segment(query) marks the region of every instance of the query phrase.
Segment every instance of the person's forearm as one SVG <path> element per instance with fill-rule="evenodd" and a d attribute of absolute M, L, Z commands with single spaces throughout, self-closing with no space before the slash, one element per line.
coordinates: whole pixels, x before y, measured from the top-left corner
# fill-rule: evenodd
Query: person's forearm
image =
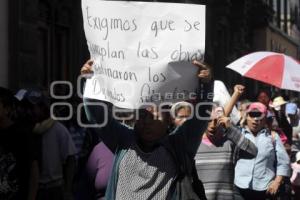
<path fill-rule="evenodd" d="M 225 105 L 224 110 L 224 114 L 227 118 L 229 116 L 232 111 L 234 107 L 234 106 L 237 102 L 240 97 L 239 93 L 233 93 L 233 95 L 231 97 L 230 101 Z"/>
<path fill-rule="evenodd" d="M 212 107 L 211 103 L 213 100 L 213 94 L 214 82 L 212 79 L 212 81 L 205 83 L 199 81 L 199 88 L 197 94 L 197 103 L 202 104 L 200 103 L 204 104 L 198 107 L 196 105 L 196 110 L 194 111 L 198 112 L 198 117 L 196 114 L 195 117 L 198 120 L 199 115 L 202 118 L 206 118 L 210 116 L 211 109 Z M 201 119 L 199 120 L 204 120 L 202 119 Z"/>
<path fill-rule="evenodd" d="M 117 120 L 112 119 L 110 107 L 109 103 L 105 103 L 101 101 L 97 100 L 88 99 L 84 99 L 84 107 L 86 114 L 87 118 L 89 121 L 90 125 L 90 129 L 93 133 L 94 134 L 98 134 L 106 145 L 111 149 L 111 151 L 115 152 L 117 145 L 118 147 L 119 139 L 119 133 L 120 133 L 117 127 L 120 127 L 116 121 Z"/>
<path fill-rule="evenodd" d="M 290 180 L 292 184 L 293 184 L 297 177 L 297 173 L 298 174 L 294 169 L 291 177 Z"/>
<path fill-rule="evenodd" d="M 31 166 L 30 173 L 29 183 L 28 196 L 28 200 L 35 200 L 37 195 L 38 188 L 39 176 L 39 168 L 38 163 L 37 161 L 33 161 Z"/>
<path fill-rule="evenodd" d="M 256 145 L 254 144 L 247 138 L 241 133 L 240 129 L 237 128 L 233 126 L 232 126 L 227 130 L 226 135 L 226 137 L 235 144 L 238 149 L 248 153 L 253 156 L 256 156 L 258 152 Z"/>
<path fill-rule="evenodd" d="M 182 140 L 186 142 L 187 148 L 189 153 L 193 156 L 194 156 L 197 150 L 201 140 L 200 139 L 205 131 L 209 119 L 212 106 L 213 94 L 213 88 L 214 84 L 212 80 L 211 82 L 205 83 L 201 83 L 200 85 L 200 89 L 198 92 L 197 105 L 195 105 L 195 111 L 194 115 L 192 119 L 186 121 L 182 128 L 183 131 L 182 134 L 186 138 Z"/>
<path fill-rule="evenodd" d="M 282 176 L 277 175 L 274 180 L 276 183 L 281 184 L 283 183 L 284 177 Z"/>
<path fill-rule="evenodd" d="M 84 106 L 85 113 L 88 120 L 91 125 L 97 125 L 104 128 L 109 124 L 112 119 L 111 112 L 111 105 L 108 103 L 103 101 L 92 99 L 87 98 L 83 98 Z"/>

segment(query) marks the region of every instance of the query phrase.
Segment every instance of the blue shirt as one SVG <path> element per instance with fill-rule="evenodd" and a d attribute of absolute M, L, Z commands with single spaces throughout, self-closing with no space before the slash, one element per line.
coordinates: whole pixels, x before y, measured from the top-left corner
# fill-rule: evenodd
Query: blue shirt
<path fill-rule="evenodd" d="M 290 177 L 290 162 L 289 157 L 279 137 L 276 133 L 274 139 L 268 129 L 263 129 L 258 133 L 256 137 L 247 129 L 243 128 L 242 133 L 258 147 L 258 153 L 256 157 L 252 159 L 246 159 L 244 156 L 238 160 L 235 169 L 235 177 L 234 184 L 240 188 L 249 189 L 259 191 L 263 191 L 267 189 L 270 183 L 275 177 L 277 175 Z"/>

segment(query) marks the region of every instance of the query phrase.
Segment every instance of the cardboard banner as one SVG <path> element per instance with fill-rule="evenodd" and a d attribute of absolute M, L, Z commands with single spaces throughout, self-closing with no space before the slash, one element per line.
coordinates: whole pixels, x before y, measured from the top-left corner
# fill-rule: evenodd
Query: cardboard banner
<path fill-rule="evenodd" d="M 190 63 L 193 59 L 204 60 L 205 40 L 205 6 L 201 5 L 168 3 L 157 3 L 114 1 L 86 0 L 82 0 L 82 9 L 85 33 L 91 57 L 94 61 L 93 69 L 94 71 L 94 76 L 87 80 L 84 96 L 90 98 L 108 101 L 119 107 L 128 108 L 137 108 L 144 103 L 151 102 L 174 102 L 195 97 L 195 89 L 197 86 L 197 68 Z"/>

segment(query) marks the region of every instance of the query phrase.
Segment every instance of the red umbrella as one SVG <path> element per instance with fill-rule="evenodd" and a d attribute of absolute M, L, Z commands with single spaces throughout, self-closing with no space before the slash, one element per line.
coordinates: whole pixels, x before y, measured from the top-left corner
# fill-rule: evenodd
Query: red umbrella
<path fill-rule="evenodd" d="M 300 63 L 296 60 L 291 57 L 284 54 L 272 52 L 255 52 L 244 56 L 240 58 L 228 65 L 226 67 L 235 71 L 239 73 L 243 76 L 263 82 L 277 87 L 283 89 L 291 90 L 300 91 Z"/>

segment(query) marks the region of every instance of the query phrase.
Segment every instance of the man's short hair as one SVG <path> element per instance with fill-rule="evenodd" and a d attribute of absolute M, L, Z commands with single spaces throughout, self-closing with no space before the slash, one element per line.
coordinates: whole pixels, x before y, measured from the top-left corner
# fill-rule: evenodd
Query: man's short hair
<path fill-rule="evenodd" d="M 2 106 L 12 108 L 15 102 L 15 99 L 13 93 L 8 89 L 1 87 L 0 88 L 0 102 L 4 105 Z"/>

